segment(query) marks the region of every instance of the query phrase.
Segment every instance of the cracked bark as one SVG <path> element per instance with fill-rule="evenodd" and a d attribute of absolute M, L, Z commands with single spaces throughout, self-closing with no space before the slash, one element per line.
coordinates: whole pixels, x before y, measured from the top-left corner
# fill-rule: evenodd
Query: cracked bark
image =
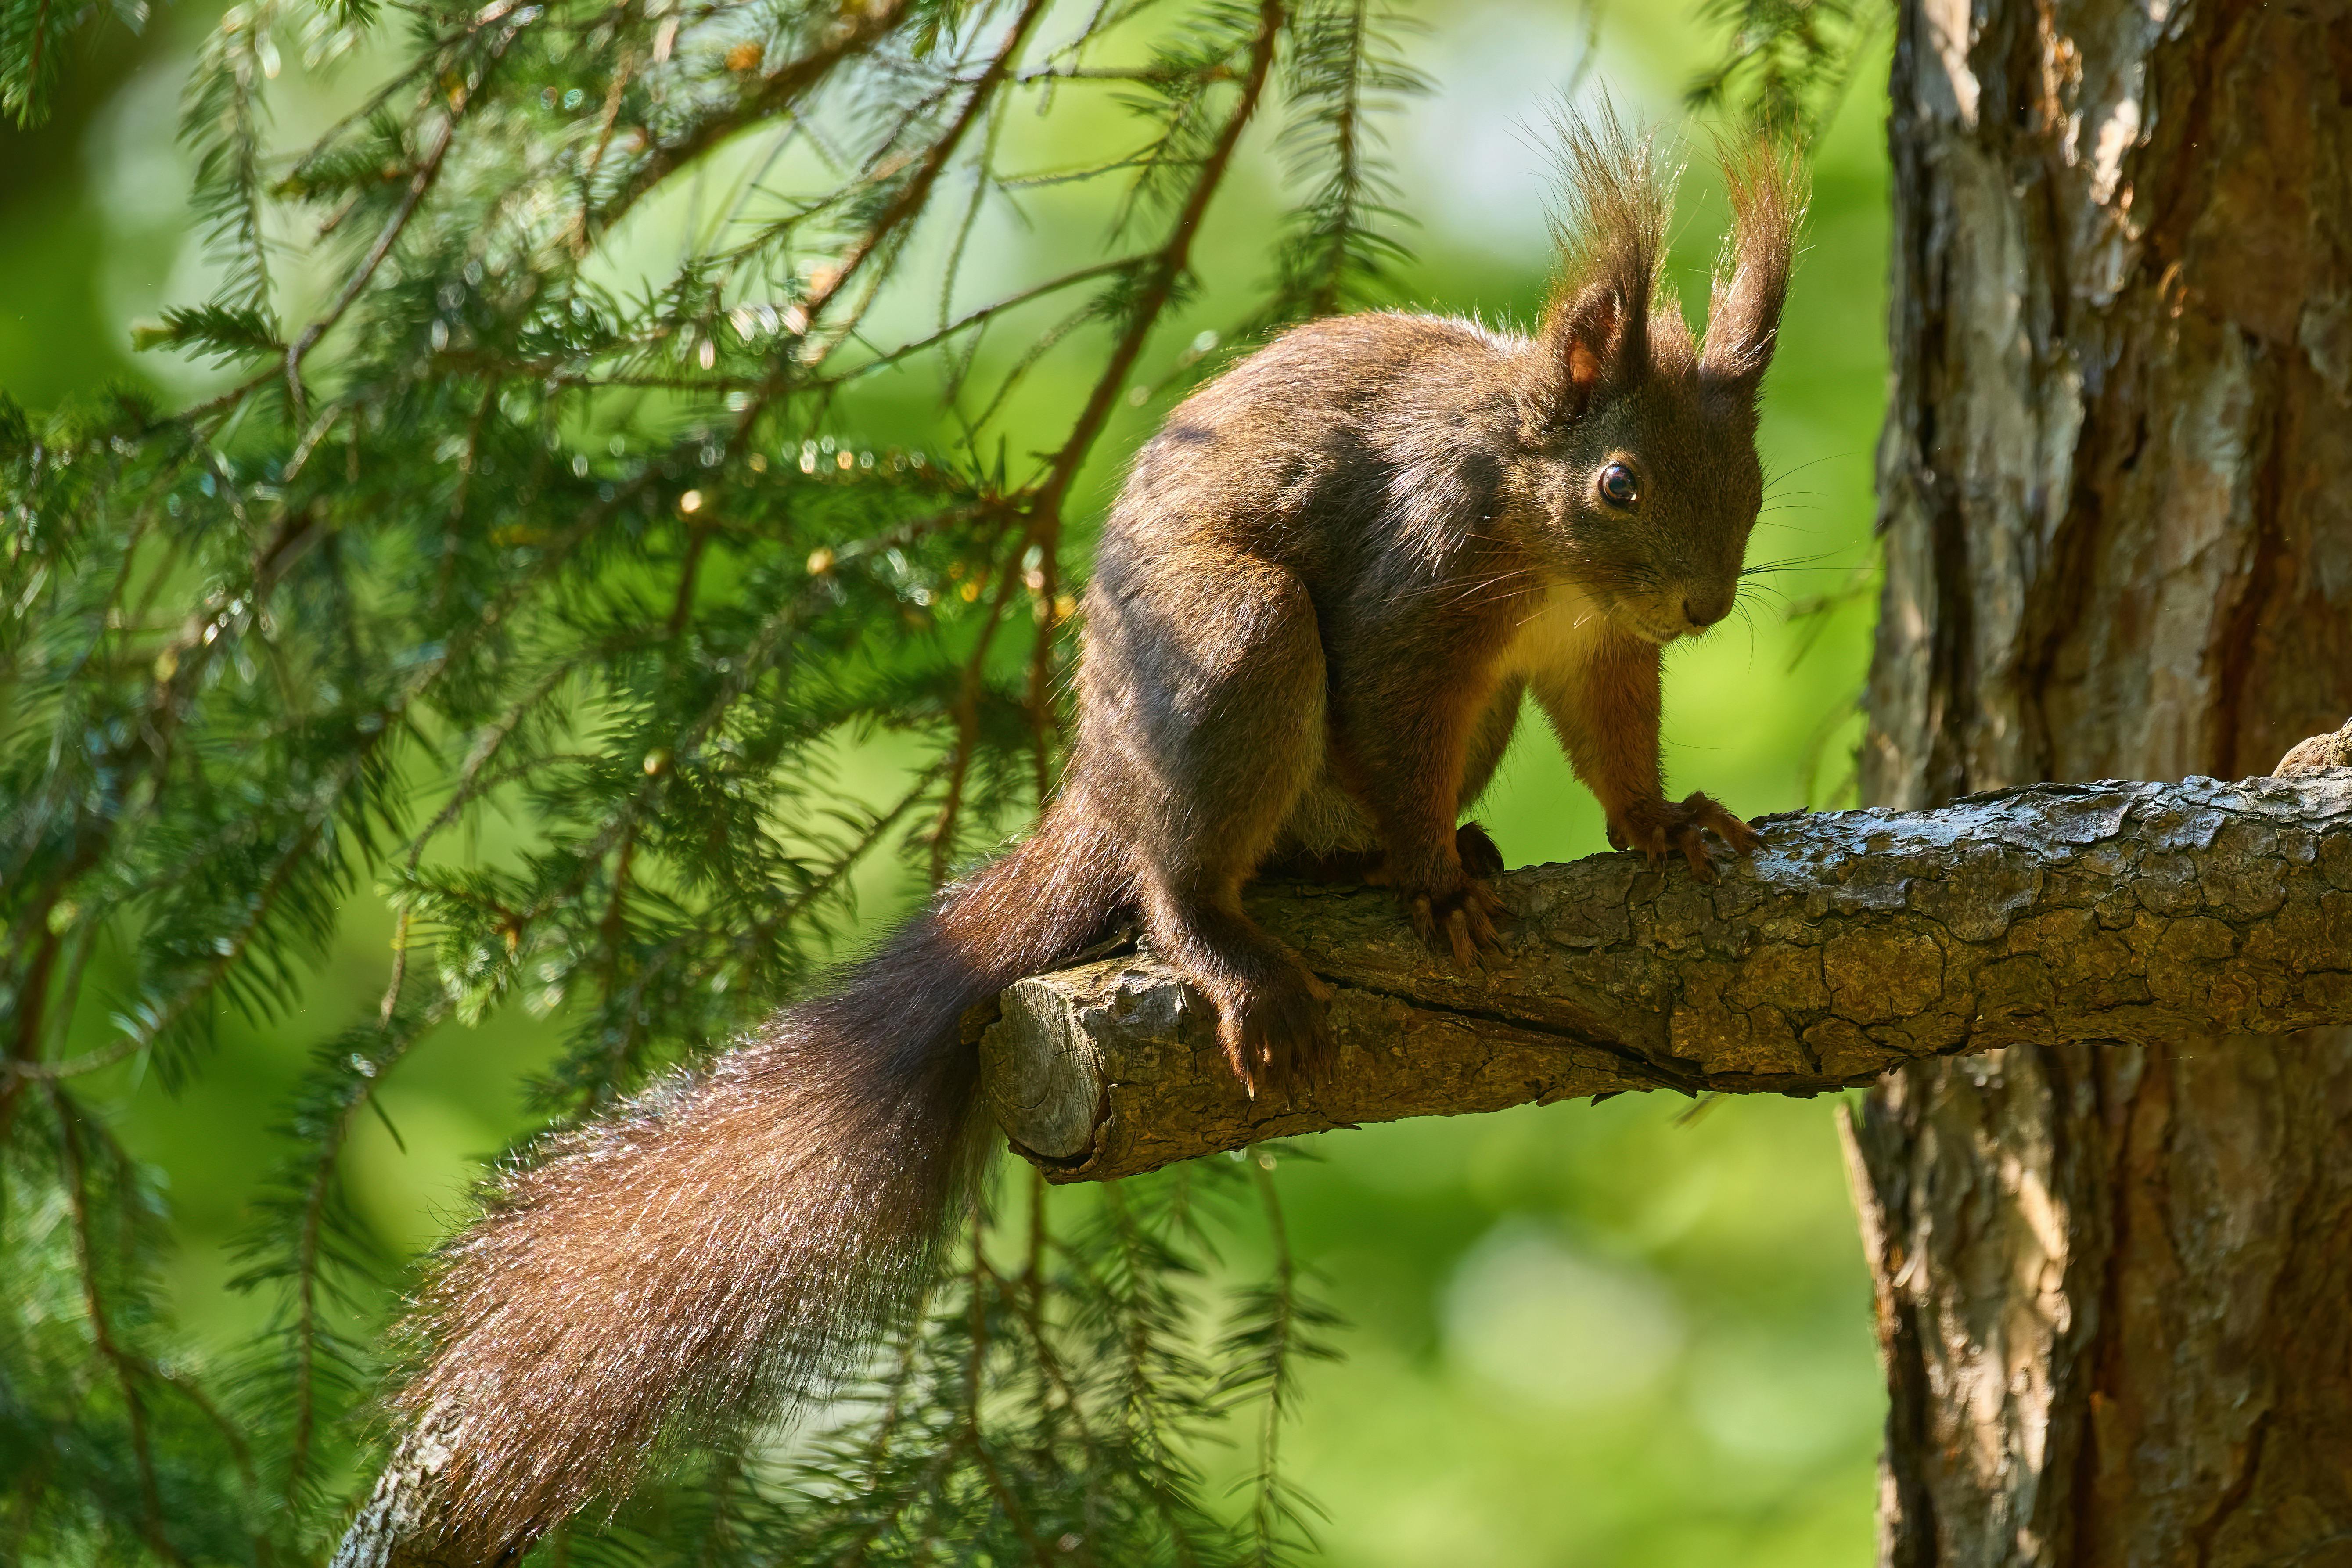
<path fill-rule="evenodd" d="M 329 1568 L 498 1568 L 475 1553 L 455 1546 L 439 1525 L 441 1504 L 436 1490 L 461 1430 L 436 1406 L 399 1439 L 372 1490 L 345 1531 L 331 1559 Z"/>
<path fill-rule="evenodd" d="M 1863 767 L 1866 799 L 1905 808 L 2041 779 L 2234 773 L 2262 763 L 2352 710 L 2352 8 L 2334 1 L 1903 0 L 1892 81 L 1895 391 L 1880 467 L 1888 565 Z M 1872 1095 L 1849 1138 L 1892 1400 L 1881 1510 L 1881 1559 L 1892 1565 L 2352 1564 L 2352 1032 L 2168 1035 L 2118 1026 L 2111 1041 L 2024 1042 L 1985 1057 L 1905 1066 Z M 2344 731 L 2295 748 L 2307 761 L 2352 760 Z"/>
<path fill-rule="evenodd" d="M 1021 982 L 1003 994 L 981 1036 L 984 1091 L 1013 1145 L 1055 1181 L 1111 1179 L 1261 1140 L 1373 1121 L 1660 1088 L 1810 1094 L 1872 1081 L 1893 1063 L 2010 1046 L 2110 1038 L 2189 1039 L 2218 1028 L 2271 1032 L 2352 1020 L 2352 771 L 2291 780 L 2038 787 L 1965 801 L 1932 813 L 1847 812 L 1767 819 L 1765 847 L 1710 887 L 1624 854 L 1512 872 L 1500 884 L 1518 918 L 1486 966 L 1467 975 L 1433 961 L 1379 889 L 1279 888 L 1262 890 L 1254 911 L 1338 989 L 1330 1012 L 1339 1058 L 1323 1082 L 1249 1100 L 1221 1060 L 1206 1006 L 1148 956 L 1122 956 Z"/>

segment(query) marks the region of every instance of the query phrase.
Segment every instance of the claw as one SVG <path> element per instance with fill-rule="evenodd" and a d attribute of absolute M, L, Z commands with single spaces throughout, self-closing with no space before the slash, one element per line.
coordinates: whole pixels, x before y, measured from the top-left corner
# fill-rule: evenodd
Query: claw
<path fill-rule="evenodd" d="M 1497 950 L 1501 944 L 1495 920 L 1509 911 L 1492 889 L 1481 881 L 1466 881 L 1454 892 L 1444 894 L 1415 893 L 1406 906 L 1415 934 L 1442 959 L 1451 959 L 1456 967 L 1467 973 L 1477 964 L 1480 954 Z"/>
<path fill-rule="evenodd" d="M 1217 1033 L 1223 1054 L 1248 1099 L 1254 1102 L 1262 1090 L 1295 1092 L 1301 1082 L 1319 1080 L 1331 1066 L 1331 1039 L 1323 1005 L 1333 995 L 1329 986 L 1302 968 L 1283 984 L 1260 984 L 1255 989 L 1216 993 Z"/>
<path fill-rule="evenodd" d="M 1456 907 L 1447 918 L 1446 932 L 1455 963 L 1466 971 L 1473 966 L 1474 955 L 1470 936 L 1467 913 L 1462 909 Z"/>
<path fill-rule="evenodd" d="M 1710 832 L 1738 856 L 1745 858 L 1763 842 L 1760 834 L 1704 794 L 1696 793 L 1678 803 L 1652 800 L 1632 802 L 1611 818 L 1608 828 L 1612 845 L 1641 848 L 1652 867 L 1661 867 L 1670 847 L 1680 851 L 1696 880 L 1712 884 L 1718 877 L 1706 841 Z"/>
<path fill-rule="evenodd" d="M 1720 838 L 1739 856 L 1746 858 L 1763 844 L 1762 835 L 1748 823 L 1738 818 L 1713 800 L 1699 796 L 1704 803 L 1703 826 Z"/>
<path fill-rule="evenodd" d="M 1676 830 L 1675 840 L 1696 879 L 1702 883 L 1714 883 L 1717 879 L 1717 871 L 1707 851 L 1703 832 L 1696 826 L 1685 826 Z"/>

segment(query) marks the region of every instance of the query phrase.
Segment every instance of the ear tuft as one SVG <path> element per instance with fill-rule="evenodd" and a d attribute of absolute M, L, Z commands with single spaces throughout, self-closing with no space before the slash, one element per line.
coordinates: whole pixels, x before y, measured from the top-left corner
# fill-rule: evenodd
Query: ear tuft
<path fill-rule="evenodd" d="M 1676 173 L 1661 156 L 1654 135 L 1631 135 L 1605 98 L 1591 115 L 1559 120 L 1565 210 L 1554 226 L 1564 257 L 1561 274 L 1542 334 L 1540 395 L 1554 420 L 1579 417 L 1597 395 L 1631 389 L 1651 366 L 1651 308 L 1658 290 Z"/>
<path fill-rule="evenodd" d="M 1717 142 L 1717 153 L 1732 210 L 1732 228 L 1717 271 L 1699 368 L 1703 385 L 1752 402 L 1772 357 L 1808 195 L 1805 174 L 1797 157 L 1759 140 L 1737 146 Z"/>

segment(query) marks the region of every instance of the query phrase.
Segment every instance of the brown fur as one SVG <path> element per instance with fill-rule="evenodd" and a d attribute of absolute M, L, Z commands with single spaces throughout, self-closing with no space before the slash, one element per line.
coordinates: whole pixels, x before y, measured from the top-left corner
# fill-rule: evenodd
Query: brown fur
<path fill-rule="evenodd" d="M 957 1026 L 968 1005 L 1087 945 L 1123 917 L 1214 1004 L 1228 1059 L 1250 1088 L 1322 1069 L 1321 984 L 1242 910 L 1243 886 L 1269 862 L 1310 871 L 1378 873 L 1425 937 L 1465 964 L 1493 935 L 1499 853 L 1462 814 L 1488 782 L 1529 691 L 1607 812 L 1612 839 L 1708 869 L 1705 831 L 1745 850 L 1753 833 L 1703 795 L 1665 802 L 1658 766 L 1659 647 L 1729 611 L 1761 486 L 1753 444 L 1757 387 L 1771 353 L 1801 199 L 1792 169 L 1761 153 L 1730 160 L 1736 227 L 1703 347 L 1659 286 L 1672 182 L 1609 121 L 1569 135 L 1573 239 L 1556 302 L 1532 339 L 1433 317 L 1372 313 L 1298 327 L 1194 394 L 1141 451 L 1106 527 L 1087 601 L 1077 731 L 1063 788 L 1027 845 L 962 882 L 830 994 L 790 1010 L 703 1073 L 666 1085 L 503 1177 L 488 1213 L 443 1257 L 416 1319 L 430 1352 L 402 1397 L 453 1439 L 444 1497 L 451 1538 L 479 1556 L 520 1547 L 594 1493 L 622 1485 L 662 1438 L 820 1386 L 926 1284 L 945 1219 L 964 1203 L 980 1163 L 971 1053 Z M 1639 507 L 1612 509 L 1594 487 L 1612 461 L 1639 474 Z"/>

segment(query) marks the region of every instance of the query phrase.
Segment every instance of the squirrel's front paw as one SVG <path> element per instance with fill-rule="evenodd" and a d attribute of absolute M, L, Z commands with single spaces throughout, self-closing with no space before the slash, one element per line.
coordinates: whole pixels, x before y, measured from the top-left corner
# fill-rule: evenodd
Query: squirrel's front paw
<path fill-rule="evenodd" d="M 1501 946 L 1496 922 L 1509 913 L 1498 896 L 1483 881 L 1465 879 L 1452 889 L 1399 889 L 1416 933 L 1442 957 L 1450 956 L 1462 970 L 1471 969 L 1480 952 L 1495 951 Z"/>
<path fill-rule="evenodd" d="M 1680 850 L 1698 880 L 1712 883 L 1717 877 L 1706 844 L 1706 834 L 1712 833 L 1740 857 L 1748 857 L 1763 840 L 1754 828 L 1703 793 L 1694 793 L 1678 804 L 1656 799 L 1633 801 L 1610 818 L 1607 834 L 1613 847 L 1641 849 L 1654 866 L 1659 863 L 1670 848 Z"/>

